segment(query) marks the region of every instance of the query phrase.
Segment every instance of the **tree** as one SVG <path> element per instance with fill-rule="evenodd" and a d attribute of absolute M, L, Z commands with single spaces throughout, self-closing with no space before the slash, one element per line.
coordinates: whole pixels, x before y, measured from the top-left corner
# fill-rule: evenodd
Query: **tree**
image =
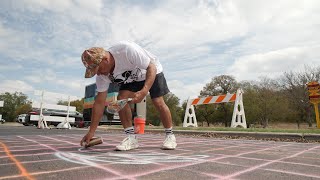
<path fill-rule="evenodd" d="M 179 105 L 179 98 L 172 93 L 169 93 L 164 96 L 163 97 L 165 102 L 170 110 L 172 118 L 173 124 L 174 125 L 179 126 L 182 121 L 182 116 L 183 110 Z M 159 113 L 158 112 L 154 106 L 151 99 L 149 95 L 147 97 L 147 118 L 146 123 L 148 124 L 150 123 L 156 126 L 159 126 L 161 122 Z"/>
<path fill-rule="evenodd" d="M 147 108 L 146 113 L 147 115 L 146 120 L 146 124 L 151 124 L 157 126 L 159 126 L 161 122 L 160 119 L 160 118 L 155 107 L 152 102 L 150 95 L 147 95 L 146 102 L 147 103 L 146 108 Z"/>
<path fill-rule="evenodd" d="M 24 104 L 18 107 L 16 110 L 15 114 L 17 115 L 22 114 L 26 114 L 32 110 L 32 107 L 30 102 L 26 103 L 28 104 Z"/>
<path fill-rule="evenodd" d="M 284 100 L 281 96 L 280 91 L 280 86 L 277 81 L 266 77 L 262 77 L 260 78 L 261 80 L 259 86 L 256 90 L 257 90 L 257 94 L 258 96 L 256 104 L 259 108 L 260 112 L 258 116 L 263 127 L 264 128 L 268 127 L 268 125 L 271 120 L 275 120 L 276 119 L 275 115 L 279 119 L 280 114 L 284 114 L 282 110 L 287 110 L 285 105 L 283 104 Z"/>
<path fill-rule="evenodd" d="M 214 122 L 211 120 L 215 119 L 214 116 L 215 111 L 217 107 L 213 104 L 209 104 L 207 105 L 199 105 L 195 107 L 195 112 L 197 119 L 197 120 L 200 124 L 202 121 L 202 125 L 203 127 L 203 123 L 206 122 L 208 127 L 211 125 L 209 124 Z"/>
<path fill-rule="evenodd" d="M 244 81 L 240 83 L 240 87 L 244 90 L 243 99 L 244 107 L 245 111 L 246 119 L 248 125 L 261 124 L 265 128 L 268 126 L 269 122 L 284 121 L 288 118 L 288 115 L 290 111 L 289 107 L 289 103 L 287 98 L 284 94 L 278 81 L 265 77 L 260 77 L 258 81 Z"/>
<path fill-rule="evenodd" d="M 182 123 L 183 110 L 182 109 L 179 105 L 179 98 L 172 93 L 169 93 L 164 96 L 164 100 L 170 110 L 172 118 L 173 124 L 173 125 L 178 126 Z"/>
<path fill-rule="evenodd" d="M 260 113 L 260 109 L 256 104 L 257 101 L 258 103 L 258 96 L 259 96 L 257 91 L 258 87 L 257 82 L 249 81 L 242 81 L 241 83 L 240 81 L 240 86 L 244 92 L 243 97 L 243 101 L 246 119 L 247 124 L 250 126 L 258 123 L 259 115 L 261 112 Z"/>
<path fill-rule="evenodd" d="M 315 81 L 319 82 L 320 78 L 320 67 L 310 68 L 312 67 L 305 66 L 305 68 L 303 72 L 295 72 L 291 71 L 289 72 L 285 72 L 283 76 L 281 77 L 282 87 L 284 90 L 285 95 L 287 96 L 290 102 L 292 110 L 293 109 L 297 112 L 298 116 L 300 117 L 296 118 L 296 122 L 299 129 L 301 121 L 308 122 L 308 123 L 311 128 L 313 122 L 310 117 L 311 111 L 311 105 L 308 98 L 308 93 L 306 84 L 311 81 Z"/>
<path fill-rule="evenodd" d="M 20 111 L 16 111 L 23 106 L 30 103 L 27 99 L 28 97 L 24 94 L 20 92 L 11 93 L 7 92 L 4 93 L 0 95 L 0 100 L 3 101 L 4 101 L 4 107 L 0 108 L 0 114 L 2 114 L 4 119 L 7 121 L 14 121 L 14 119 L 20 114 L 16 114 L 21 112 L 26 113 L 28 108 L 24 109 L 26 111 L 18 110 Z"/>
<path fill-rule="evenodd" d="M 83 111 L 84 98 L 80 99 L 82 100 L 78 100 L 70 101 L 70 106 L 72 106 L 76 107 L 76 109 L 77 111 L 82 113 Z M 63 105 L 67 106 L 68 105 L 68 101 L 65 101 L 59 100 L 57 104 L 59 105 Z"/>
<path fill-rule="evenodd" d="M 205 87 L 200 92 L 200 97 L 211 96 L 216 96 L 222 94 L 233 93 L 237 90 L 239 86 L 234 77 L 233 76 L 225 75 L 221 75 L 213 78 L 212 79 L 210 83 L 207 83 Z M 231 122 L 229 117 L 230 117 L 232 111 L 232 107 L 230 103 L 221 103 L 220 105 L 219 103 L 216 113 L 220 113 L 219 112 L 220 109 L 223 113 L 223 119 L 225 126 L 226 127 L 230 126 Z M 213 114 L 206 110 L 207 114 L 208 115 L 210 115 Z M 208 119 L 208 117 L 205 118 Z"/>

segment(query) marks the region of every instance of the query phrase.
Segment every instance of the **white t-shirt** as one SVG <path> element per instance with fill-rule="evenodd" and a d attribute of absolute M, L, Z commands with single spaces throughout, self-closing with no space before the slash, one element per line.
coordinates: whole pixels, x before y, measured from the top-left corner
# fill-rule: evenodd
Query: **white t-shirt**
<path fill-rule="evenodd" d="M 146 70 L 150 62 L 154 63 L 157 70 L 157 74 L 162 72 L 163 70 L 162 66 L 155 55 L 152 54 L 138 45 L 132 42 L 126 41 L 122 41 L 110 47 L 107 51 L 111 53 L 115 61 L 115 67 L 113 73 L 108 75 L 97 75 L 96 78 L 97 91 L 102 92 L 107 91 L 110 83 L 112 82 L 120 84 L 124 84 L 139 81 L 144 81 L 146 78 Z"/>

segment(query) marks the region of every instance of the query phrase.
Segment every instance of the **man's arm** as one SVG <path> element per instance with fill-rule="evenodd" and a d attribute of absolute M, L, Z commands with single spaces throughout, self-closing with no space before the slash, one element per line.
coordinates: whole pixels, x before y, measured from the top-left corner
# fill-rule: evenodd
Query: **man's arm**
<path fill-rule="evenodd" d="M 95 100 L 92 111 L 91 121 L 90 128 L 89 132 L 94 133 L 97 128 L 99 124 L 100 119 L 102 118 L 103 112 L 105 108 L 105 101 L 107 96 L 107 92 L 98 92 L 98 93 Z"/>
<path fill-rule="evenodd" d="M 84 136 L 80 143 L 82 145 L 83 142 L 89 143 L 90 139 L 93 137 L 96 130 L 99 124 L 99 122 L 102 117 L 105 106 L 105 102 L 107 95 L 107 91 L 105 92 L 98 92 L 98 93 L 95 100 L 92 111 L 91 121 L 90 128 L 89 132 Z"/>
<path fill-rule="evenodd" d="M 133 101 L 131 102 L 133 103 L 137 103 L 141 102 L 143 98 L 147 95 L 154 82 L 156 75 L 157 70 L 155 64 L 154 64 L 151 62 L 150 61 L 148 68 L 147 66 L 146 78 L 144 86 L 141 90 L 135 93 L 135 96 Z"/>

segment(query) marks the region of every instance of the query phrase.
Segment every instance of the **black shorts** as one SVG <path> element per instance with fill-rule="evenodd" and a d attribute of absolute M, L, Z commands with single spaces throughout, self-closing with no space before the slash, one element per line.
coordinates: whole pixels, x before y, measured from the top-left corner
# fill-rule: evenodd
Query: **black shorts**
<path fill-rule="evenodd" d="M 170 92 L 170 91 L 167 85 L 166 80 L 164 76 L 163 72 L 160 73 L 156 75 L 156 76 L 153 84 L 149 91 L 152 99 L 155 98 L 166 95 L 166 94 Z M 138 82 L 134 82 L 120 85 L 120 91 L 122 90 L 126 90 L 134 92 L 140 91 L 143 88 L 145 81 L 140 81 Z"/>

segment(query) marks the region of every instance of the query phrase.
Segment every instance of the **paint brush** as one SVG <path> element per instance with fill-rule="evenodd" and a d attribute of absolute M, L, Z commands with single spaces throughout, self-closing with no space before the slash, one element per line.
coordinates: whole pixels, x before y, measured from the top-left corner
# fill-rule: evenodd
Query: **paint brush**
<path fill-rule="evenodd" d="M 82 143 L 82 147 L 83 146 L 86 148 L 91 147 L 96 145 L 101 144 L 103 143 L 103 139 L 100 137 L 93 137 L 88 144 L 85 142 Z"/>

